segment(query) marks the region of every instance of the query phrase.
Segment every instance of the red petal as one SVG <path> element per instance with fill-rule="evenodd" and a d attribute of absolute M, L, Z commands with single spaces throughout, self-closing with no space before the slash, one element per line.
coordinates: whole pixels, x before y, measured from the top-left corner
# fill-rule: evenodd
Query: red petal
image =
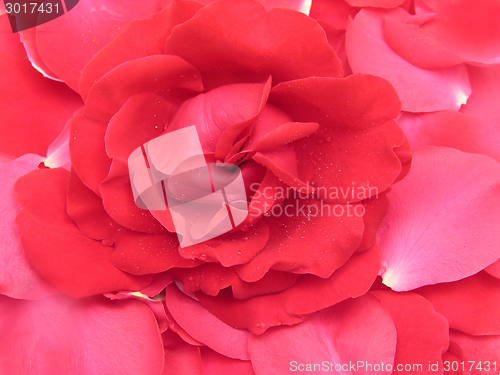
<path fill-rule="evenodd" d="M 483 154 L 487 155 L 500 161 L 500 150 L 498 146 L 500 143 L 500 130 L 496 125 L 496 123 L 483 120 L 454 111 L 441 111 L 432 113 L 416 114 L 404 113 L 398 121 L 398 122 L 406 133 L 414 150 L 426 146 L 430 146 L 451 147 L 464 152 Z"/>
<path fill-rule="evenodd" d="M 393 17 L 398 18 L 407 16 L 406 12 L 401 9 L 390 11 L 380 11 L 364 9 L 349 24 L 346 35 L 347 51 L 350 65 L 354 73 L 364 73 L 376 75 L 387 79 L 394 87 L 401 98 L 403 110 L 413 112 L 429 112 L 450 109 L 457 110 L 465 103 L 471 92 L 470 86 L 465 65 L 459 65 L 454 67 L 436 70 L 424 70 L 412 65 L 394 52 L 383 38 L 384 17 Z"/>
<path fill-rule="evenodd" d="M 164 368 L 161 375 L 202 375 L 202 364 L 200 354 L 200 350 L 197 346 L 193 346 L 183 341 L 177 334 L 172 331 L 167 331 L 162 334 L 165 354 Z"/>
<path fill-rule="evenodd" d="M 448 323 L 445 318 L 436 312 L 431 304 L 423 298 L 414 293 L 397 293 L 390 291 L 377 291 L 371 293 L 380 300 L 383 306 L 389 310 L 395 325 L 397 332 L 397 339 L 396 354 L 394 364 L 395 369 L 404 369 L 406 365 L 415 366 L 413 365 L 421 366 L 418 372 L 424 374 L 434 374 L 435 372 L 429 370 L 428 362 L 434 363 L 439 362 L 439 369 L 443 367 L 442 355 L 447 349 L 449 344 L 448 329 L 449 331 Z M 417 371 L 418 367 L 411 367 L 413 369 Z"/>
<path fill-rule="evenodd" d="M 382 264 L 381 273 L 385 284 L 398 291 L 410 290 L 425 285 L 458 280 L 476 273 L 495 261 L 500 257 L 499 241 L 500 237 L 500 223 L 496 207 L 500 202 L 500 165 L 488 156 L 463 153 L 452 149 L 433 147 L 428 147 L 415 152 L 412 169 L 407 178 L 392 187 L 392 192 L 388 195 L 392 205 L 379 233 L 379 240 L 382 253 Z"/>
<path fill-rule="evenodd" d="M 111 262 L 111 248 L 104 246 L 99 242 L 90 239 L 83 234 L 69 217 L 66 212 L 66 190 L 70 173 L 63 169 L 44 169 L 34 171 L 19 179 L 15 185 L 15 189 L 21 209 L 16 220 L 21 232 L 21 240 L 29 261 L 38 273 L 51 284 L 65 293 L 74 297 L 81 297 L 118 290 L 139 290 L 151 282 L 153 276 L 135 277 L 118 270 Z"/>
<path fill-rule="evenodd" d="M 428 286 L 417 290 L 417 292 L 431 302 L 434 306 L 437 312 L 441 314 L 448 320 L 450 327 L 472 335 L 481 335 L 500 334 L 500 322 L 498 318 L 500 315 L 500 281 L 484 272 L 481 272 L 473 276 L 455 282 Z"/>
<path fill-rule="evenodd" d="M 0 85 L 1 89 L 0 102 L 0 113 L 2 113 L 2 119 L 0 127 L 0 151 L 14 156 L 20 156 L 27 153 L 34 153 L 46 156 L 47 148 L 63 129 L 66 122 L 82 104 L 80 97 L 61 83 L 45 78 L 31 66 L 17 34 L 12 34 L 6 15 L 1 15 L 0 20 L 0 30 L 2 34 L 2 42 L 0 42 Z"/>
<path fill-rule="evenodd" d="M 451 369 L 458 367 L 461 371 L 464 365 L 466 370 L 460 374 L 475 375 L 498 375 L 498 370 L 500 359 L 500 336 L 496 335 L 488 336 L 472 336 L 459 331 L 450 330 L 450 348 L 449 352 L 458 360 L 456 364 L 448 363 Z M 462 366 L 462 360 L 464 364 Z M 445 361 L 445 366 L 447 365 Z"/>
<path fill-rule="evenodd" d="M 390 203 L 385 193 L 378 196 L 362 201 L 364 208 L 364 213 L 363 218 L 365 226 L 361 243 L 356 251 L 363 251 L 369 249 L 375 243 L 377 232 L 387 213 L 390 206 Z"/>
<path fill-rule="evenodd" d="M 316 0 L 312 2 L 310 16 L 319 22 L 326 30 L 330 29 L 337 30 L 346 30 L 349 18 L 350 17 L 354 18 L 359 10 L 350 6 L 346 1 Z"/>
<path fill-rule="evenodd" d="M 235 329 L 222 322 L 210 313 L 198 302 L 180 292 L 175 285 L 169 285 L 166 290 L 166 300 L 167 306 L 178 324 L 182 327 L 193 337 L 219 353 L 231 358 L 245 360 L 249 360 L 248 351 L 248 341 L 249 333 L 245 331 Z"/>
<path fill-rule="evenodd" d="M 219 354 L 207 347 L 200 348 L 202 361 L 203 375 L 237 374 L 240 375 L 255 375 L 251 362 L 232 359 Z"/>
<path fill-rule="evenodd" d="M 247 264 L 236 267 L 238 275 L 245 281 L 252 282 L 261 279 L 269 269 L 304 274 L 309 273 L 324 278 L 330 277 L 334 271 L 343 265 L 355 251 L 361 241 L 364 225 L 362 216 L 355 215 L 355 206 L 330 205 L 318 200 L 303 200 L 297 198 L 286 200 L 282 206 L 277 206 L 280 212 L 274 208 L 270 211 L 274 216 L 265 219 L 270 229 L 270 235 L 266 247 Z M 348 212 L 349 207 L 352 211 Z"/>
<path fill-rule="evenodd" d="M 379 264 L 379 254 L 378 246 L 374 245 L 370 250 L 354 255 L 328 279 L 323 279 L 313 275 L 301 275 L 293 287 L 280 293 L 256 297 L 245 300 L 236 300 L 228 290 L 222 290 L 217 297 L 211 297 L 201 293 L 194 294 L 208 310 L 230 326 L 240 328 L 246 328 L 256 335 L 261 334 L 271 327 L 281 325 L 289 325 L 296 324 L 302 321 L 310 314 L 333 305 L 350 297 L 357 297 L 367 292 L 375 279 Z"/>
<path fill-rule="evenodd" d="M 315 314 L 305 321 L 292 327 L 280 327 L 269 331 L 258 337 L 252 335 L 249 340 L 249 349 L 252 363 L 257 375 L 269 374 L 268 369 L 273 369 L 273 375 L 288 374 L 292 371 L 313 371 L 317 373 L 324 371 L 333 371 L 345 373 L 376 374 L 391 374 L 396 345 L 396 331 L 390 315 L 377 299 L 369 294 L 356 299 L 345 301 L 337 305 L 321 311 Z M 371 370 L 364 363 L 372 365 Z M 378 369 L 374 368 L 373 364 L 378 364 Z M 383 369 L 380 368 L 383 361 Z"/>
<path fill-rule="evenodd" d="M 0 355 L 0 371 L 4 374 L 39 374 L 43 375 L 58 374 L 119 374 L 128 375 L 160 373 L 163 363 L 163 351 L 156 321 L 150 309 L 142 303 L 135 301 L 109 301 L 102 297 L 82 300 L 71 300 L 61 296 L 35 301 L 14 300 L 0 295 L 0 332 L 0 344 L 3 349 Z"/>
<path fill-rule="evenodd" d="M 468 69 L 473 91 L 466 105 L 460 111 L 466 114 L 483 120 L 488 124 L 493 124 L 498 123 L 500 116 L 500 88 L 497 83 L 500 79 L 500 66 L 484 68 L 480 68 L 469 66 Z M 497 133 L 499 128 L 494 128 Z"/>
<path fill-rule="evenodd" d="M 167 233 L 159 235 L 151 234 L 147 234 L 126 230 L 117 233 L 115 249 L 111 257 L 113 264 L 120 269 L 131 274 L 140 275 L 163 272 L 175 267 L 186 268 L 198 266 L 201 262 L 192 260 L 188 260 L 180 256 L 178 250 L 179 242 L 175 233 Z"/>
<path fill-rule="evenodd" d="M 205 86 L 209 88 L 235 82 L 256 82 L 261 81 L 272 75 L 274 83 L 312 76 L 329 76 L 338 77 L 341 73 L 341 63 L 328 44 L 323 30 L 315 21 L 303 14 L 286 9 L 276 9 L 266 12 L 261 4 L 253 1 L 241 0 L 223 0 L 211 4 L 202 9 L 190 20 L 175 28 L 166 43 L 166 52 L 176 54 L 197 67 L 202 74 Z"/>
<path fill-rule="evenodd" d="M 500 259 L 491 265 L 485 268 L 485 271 L 489 274 L 499 279 L 500 279 Z"/>
<path fill-rule="evenodd" d="M 452 0 L 418 0 L 415 8 L 420 12 L 424 11 L 422 7 L 432 9 L 433 17 L 423 25 L 428 32 L 437 42 L 458 55 L 463 56 L 466 60 L 487 63 L 500 63 L 500 26 L 496 15 L 500 12 L 500 4 L 494 0 L 462 0 L 458 1 Z"/>
<path fill-rule="evenodd" d="M 117 0 L 107 1 L 104 6 L 101 1 L 93 0 L 82 1 L 73 9 L 62 17 L 57 18 L 52 21 L 37 27 L 37 44 L 38 50 L 44 62 L 54 73 L 74 90 L 78 91 L 81 72 L 85 66 L 97 52 L 114 39 L 129 22 L 135 19 L 146 17 L 160 10 L 158 0 L 144 0 L 139 8 L 133 1 L 122 2 Z"/>
<path fill-rule="evenodd" d="M 406 1 L 404 0 L 346 0 L 349 5 L 356 7 L 372 7 L 389 8 L 393 8 L 397 7 L 401 5 Z"/>
<path fill-rule="evenodd" d="M 2 264 L 0 274 L 0 293 L 14 298 L 31 299 L 36 299 L 45 297 L 55 292 L 34 270 L 27 260 L 21 244 L 19 231 L 15 224 L 15 218 L 19 210 L 19 207 L 14 192 L 14 184 L 19 177 L 36 169 L 43 158 L 37 155 L 28 154 L 7 163 L 0 165 L 0 189 L 3 198 L 0 202 L 0 210 L 2 213 L 2 219 L 0 227 L 0 263 Z"/>
<path fill-rule="evenodd" d="M 327 201 L 337 203 L 356 202 L 383 191 L 389 187 L 401 171 L 401 162 L 392 149 L 404 143 L 404 134 L 396 123 L 391 121 L 399 115 L 400 102 L 392 86 L 386 81 L 378 77 L 363 75 L 354 75 L 345 79 L 323 78 L 312 78 L 284 83 L 277 86 L 272 90 L 270 98 L 271 102 L 281 108 L 296 121 L 312 121 L 320 124 L 318 131 L 306 138 L 294 142 L 289 146 L 295 146 L 300 179 L 309 182 L 317 188 L 321 197 Z M 364 193 L 362 197 L 358 197 L 360 192 Z"/>
<path fill-rule="evenodd" d="M 173 2 L 165 9 L 158 13 L 152 15 L 152 17 L 133 21 L 115 38 L 92 58 L 83 70 L 80 82 L 80 92 L 83 98 L 87 98 L 91 86 L 110 70 L 123 63 L 129 61 L 152 55 L 156 55 L 163 54 L 165 42 L 173 27 L 191 18 L 202 6 L 196 1 L 178 1 Z"/>
<path fill-rule="evenodd" d="M 232 268 L 226 268 L 217 263 L 206 263 L 202 265 L 191 269 L 173 269 L 170 271 L 182 284 L 183 292 L 189 294 L 201 290 L 204 294 L 216 296 L 220 291 L 220 290 L 228 287 L 232 284 L 235 283 L 238 277 Z"/>

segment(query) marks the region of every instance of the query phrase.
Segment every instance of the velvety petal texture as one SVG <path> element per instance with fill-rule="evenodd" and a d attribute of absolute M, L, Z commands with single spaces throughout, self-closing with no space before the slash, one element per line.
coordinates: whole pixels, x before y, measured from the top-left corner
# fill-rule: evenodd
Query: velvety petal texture
<path fill-rule="evenodd" d="M 0 295 L 0 341 L 2 349 L 0 356 L 0 372 L 7 374 L 33 374 L 48 375 L 57 373 L 62 375 L 79 374 L 86 375 L 97 374 L 160 374 L 163 364 L 163 352 L 160 336 L 154 315 L 146 305 L 137 301 L 109 301 L 102 297 L 95 297 L 83 300 L 74 300 L 60 295 L 36 301 L 15 300 Z"/>
<path fill-rule="evenodd" d="M 393 187 L 389 196 L 391 206 L 379 233 L 379 239 L 382 259 L 380 272 L 386 285 L 397 291 L 411 290 L 425 285 L 454 281 L 474 274 L 497 260 L 500 255 L 498 244 L 500 240 L 500 218 L 495 207 L 500 203 L 500 165 L 488 156 L 464 153 L 450 148 L 426 147 L 415 152 L 412 168 L 409 176 Z"/>

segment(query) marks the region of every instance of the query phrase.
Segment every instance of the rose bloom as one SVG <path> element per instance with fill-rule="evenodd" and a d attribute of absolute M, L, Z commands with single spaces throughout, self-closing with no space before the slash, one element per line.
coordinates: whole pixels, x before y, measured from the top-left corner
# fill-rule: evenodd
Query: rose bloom
<path fill-rule="evenodd" d="M 262 1 L 245 0 L 120 2 L 83 0 L 66 15 L 32 29 L 12 34 L 6 14 L 0 15 L 1 86 L 0 187 L 5 197 L 2 201 L 0 291 L 0 374 L 210 374 L 367 373 L 497 374 L 500 370 L 500 134 L 500 4 L 492 0 L 364 0 Z M 237 164 L 244 180 L 248 216 L 231 231 L 197 244 L 181 248 L 170 210 L 140 209 L 132 192 L 128 161 L 130 154 L 152 139 L 195 125 L 206 163 Z M 196 175 L 189 182 L 195 186 L 203 180 Z M 186 141 L 171 153 L 189 147 Z"/>

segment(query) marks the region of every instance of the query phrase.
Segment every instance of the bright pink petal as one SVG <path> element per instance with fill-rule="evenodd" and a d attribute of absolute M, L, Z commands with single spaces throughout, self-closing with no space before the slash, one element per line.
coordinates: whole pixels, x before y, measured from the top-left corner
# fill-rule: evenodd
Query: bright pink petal
<path fill-rule="evenodd" d="M 388 196 L 392 203 L 388 214 L 381 228 L 379 239 L 382 254 L 381 273 L 385 284 L 397 291 L 410 290 L 425 285 L 458 280 L 476 273 L 499 258 L 500 222 L 496 208 L 500 203 L 500 164 L 487 156 L 463 153 L 454 149 L 433 147 L 426 147 L 415 152 L 411 173 L 404 180 L 393 186 L 392 192 Z"/>
<path fill-rule="evenodd" d="M 426 146 L 430 146 L 451 147 L 464 152 L 483 154 L 490 156 L 500 162 L 500 128 L 494 123 L 463 114 L 464 113 L 453 111 L 442 111 L 438 112 L 417 114 L 406 113 L 402 115 L 398 122 L 407 135 L 414 150 Z"/>
<path fill-rule="evenodd" d="M 415 4 L 420 13 L 424 7 L 434 14 L 423 26 L 435 40 L 449 50 L 469 61 L 488 63 L 500 63 L 500 26 L 497 15 L 500 11 L 500 4 L 494 0 L 418 0 Z"/>
<path fill-rule="evenodd" d="M 276 215 L 264 219 L 269 226 L 270 234 L 265 248 L 248 263 L 237 267 L 237 273 L 244 281 L 253 282 L 262 278 L 267 271 L 271 269 L 302 274 L 313 274 L 323 278 L 327 278 L 347 261 L 357 248 L 361 241 L 364 229 L 363 216 L 354 214 L 357 206 L 330 205 L 318 200 L 306 200 L 297 198 L 284 201 L 283 206 L 277 206 L 280 210 L 271 209 L 271 214 Z M 353 211 L 348 213 L 349 208 Z"/>
<path fill-rule="evenodd" d="M 389 8 L 393 8 L 397 7 L 401 5 L 406 1 L 404 0 L 346 0 L 349 5 L 356 7 L 372 7 Z"/>
<path fill-rule="evenodd" d="M 270 97 L 270 101 L 291 116 L 294 121 L 316 121 L 320 126 L 318 132 L 287 145 L 295 148 L 298 165 L 299 178 L 318 188 L 318 196 L 329 202 L 338 203 L 357 202 L 383 191 L 392 184 L 401 171 L 401 162 L 393 148 L 403 145 L 404 134 L 396 123 L 391 121 L 400 114 L 400 101 L 392 86 L 385 80 L 377 77 L 360 74 L 343 79 L 327 78 L 311 78 L 284 83 L 273 88 Z M 360 198 L 359 192 L 364 192 Z"/>
<path fill-rule="evenodd" d="M 271 327 L 282 325 L 292 325 L 301 322 L 310 314 L 340 302 L 350 297 L 354 298 L 362 295 L 367 292 L 375 279 L 380 260 L 378 246 L 374 245 L 371 249 L 354 255 L 327 280 L 313 275 L 301 275 L 297 281 L 291 288 L 279 293 L 251 298 L 246 300 L 235 299 L 229 290 L 222 290 L 216 298 L 201 293 L 194 294 L 207 309 L 223 321 L 233 327 L 245 328 L 257 335 L 261 334 Z"/>
<path fill-rule="evenodd" d="M 162 336 L 164 347 L 164 367 L 161 375 L 202 375 L 202 364 L 200 354 L 200 349 L 196 346 L 191 345 L 182 340 L 175 332 L 169 330 L 169 331 L 163 333 Z"/>
<path fill-rule="evenodd" d="M 481 272 L 473 276 L 451 283 L 438 284 L 421 288 L 416 291 L 432 303 L 437 311 L 441 314 L 448 320 L 450 327 L 472 335 L 480 335 L 493 334 L 500 335 L 500 322 L 498 318 L 500 315 L 500 281 L 484 272 Z"/>
<path fill-rule="evenodd" d="M 61 83 L 45 78 L 31 66 L 17 34 L 12 34 L 6 15 L 1 15 L 0 20 L 0 29 L 2 37 L 0 44 L 0 84 L 2 88 L 0 96 L 0 111 L 2 118 L 0 129 L 0 151 L 15 156 L 20 156 L 27 153 L 34 153 L 46 156 L 47 148 L 60 133 L 67 121 L 82 104 L 80 97 Z"/>
<path fill-rule="evenodd" d="M 465 65 L 435 70 L 425 70 L 412 65 L 393 51 L 385 41 L 383 35 L 384 17 L 391 16 L 397 18 L 405 16 L 406 12 L 401 9 L 389 11 L 382 11 L 363 9 L 348 26 L 346 38 L 348 58 L 354 73 L 364 73 L 376 75 L 387 79 L 394 87 L 401 98 L 403 110 L 413 112 L 429 112 L 449 109 L 458 110 L 467 100 L 471 92 L 470 86 Z"/>
<path fill-rule="evenodd" d="M 31 299 L 36 299 L 45 297 L 54 293 L 54 291 L 36 272 L 29 263 L 24 252 L 20 239 L 20 234 L 15 222 L 15 218 L 19 210 L 19 207 L 14 192 L 14 184 L 18 178 L 36 169 L 38 165 L 44 159 L 38 155 L 28 154 L 10 162 L 0 165 L 0 189 L 3 197 L 0 203 L 0 210 L 2 213 L 2 219 L 0 227 L 0 264 L 2 264 L 0 271 L 0 293 L 14 298 Z"/>
<path fill-rule="evenodd" d="M 233 359 L 222 355 L 207 347 L 200 347 L 203 372 L 203 375 L 237 374 L 240 375 L 255 375 L 251 362 Z"/>
<path fill-rule="evenodd" d="M 160 374 L 163 363 L 163 350 L 156 321 L 150 309 L 142 303 L 135 301 L 108 301 L 103 297 L 81 300 L 74 300 L 60 296 L 34 301 L 14 300 L 0 295 L 0 344 L 3 349 L 0 356 L 0 372 L 4 374 L 38 374 L 42 375 L 63 374 L 92 374 L 113 375 Z"/>
<path fill-rule="evenodd" d="M 173 27 L 191 18 L 202 6 L 202 5 L 194 1 L 174 1 L 167 8 L 160 12 L 152 15 L 152 17 L 133 21 L 114 39 L 97 53 L 85 67 L 82 73 L 80 84 L 80 92 L 85 101 L 87 97 L 91 86 L 110 70 L 125 62 L 152 55 L 156 55 L 163 54 L 165 42 Z"/>
<path fill-rule="evenodd" d="M 234 82 L 259 82 L 272 75 L 274 84 L 284 81 L 312 76 L 338 77 L 341 73 L 341 63 L 328 44 L 324 32 L 318 24 L 304 14 L 286 9 L 272 9 L 267 13 L 259 2 L 243 0 L 223 0 L 211 4 L 202 9 L 190 20 L 174 29 L 166 44 L 166 52 L 176 54 L 197 67 L 202 74 L 206 89 Z"/>
<path fill-rule="evenodd" d="M 152 276 L 137 277 L 125 273 L 116 268 L 111 262 L 112 248 L 102 245 L 100 241 L 90 239 L 84 235 L 66 213 L 66 191 L 68 183 L 69 172 L 63 169 L 44 169 L 34 171 L 19 179 L 15 185 L 15 189 L 21 209 L 16 220 L 21 232 L 21 240 L 29 261 L 37 272 L 47 281 L 63 292 L 74 297 L 81 297 L 118 290 L 127 290 L 136 291 L 148 285 L 152 281 Z"/>
<path fill-rule="evenodd" d="M 449 339 L 448 332 L 449 328 L 448 323 L 444 317 L 436 312 L 431 304 L 420 296 L 414 293 L 397 293 L 387 290 L 385 291 L 377 291 L 372 293 L 389 311 L 394 322 L 397 332 L 397 339 L 396 354 L 394 364 L 396 371 L 398 367 L 405 370 L 404 365 L 421 365 L 421 370 L 412 366 L 411 369 L 423 374 L 432 374 L 436 373 L 429 370 L 428 363 L 439 363 L 439 368 L 443 367 L 442 358 L 442 354 L 447 350 L 449 343 Z"/>
<path fill-rule="evenodd" d="M 80 1 L 77 6 L 65 15 L 45 24 L 38 26 L 36 35 L 37 39 L 36 44 L 41 57 L 48 68 L 74 90 L 78 92 L 80 76 L 83 69 L 93 56 L 116 37 L 132 20 L 147 17 L 160 10 L 158 0 L 148 0 L 141 2 L 140 8 L 135 1 L 126 1 L 112 0 L 105 3 L 95 0 Z"/>
<path fill-rule="evenodd" d="M 499 131 L 498 125 L 500 121 L 500 85 L 498 85 L 500 78 L 500 66 L 481 68 L 469 66 L 468 69 L 473 91 L 467 103 L 460 111 L 466 114 L 483 120 L 488 124 L 497 132 Z"/>
<path fill-rule="evenodd" d="M 450 348 L 448 353 L 452 354 L 458 365 L 459 371 L 462 371 L 462 362 L 464 362 L 465 371 L 458 374 L 482 375 L 498 375 L 500 358 L 500 336 L 496 335 L 486 336 L 474 336 L 455 330 L 450 330 Z M 451 368 L 457 368 L 451 361 L 448 364 Z M 447 365 L 446 361 L 443 365 Z"/>
<path fill-rule="evenodd" d="M 321 371 L 335 371 L 339 373 L 380 374 L 391 374 L 396 347 L 396 330 L 389 313 L 375 297 L 368 294 L 362 297 L 344 302 L 314 314 L 302 323 L 289 327 L 281 327 L 271 330 L 260 336 L 250 336 L 249 343 L 249 350 L 253 366 L 257 375 L 269 374 L 269 369 L 273 369 L 273 374 L 288 374 L 292 371 L 313 371 L 317 374 Z M 365 362 L 369 364 L 379 364 L 378 369 L 365 367 Z M 379 365 L 384 362 L 383 370 Z M 350 364 L 357 364 L 353 369 Z"/>
<path fill-rule="evenodd" d="M 185 295 L 174 285 L 169 285 L 166 290 L 166 303 L 169 310 L 178 324 L 183 328 L 193 337 L 219 353 L 231 358 L 245 360 L 249 360 L 247 344 L 249 335 L 248 331 L 234 329 L 221 321 L 205 309 L 200 303 Z"/>

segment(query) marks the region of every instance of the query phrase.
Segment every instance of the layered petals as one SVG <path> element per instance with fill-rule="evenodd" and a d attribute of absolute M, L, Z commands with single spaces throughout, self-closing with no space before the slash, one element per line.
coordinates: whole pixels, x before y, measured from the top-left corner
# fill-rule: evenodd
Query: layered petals
<path fill-rule="evenodd" d="M 386 285 L 397 291 L 406 291 L 426 285 L 458 280 L 476 273 L 497 260 L 500 256 L 498 245 L 500 237 L 499 216 L 495 208 L 500 202 L 500 164 L 487 156 L 463 153 L 453 149 L 433 147 L 426 147 L 415 152 L 412 169 L 408 177 L 394 186 L 388 197 L 392 204 L 379 233 L 379 240 L 382 253 L 381 274 Z"/>

